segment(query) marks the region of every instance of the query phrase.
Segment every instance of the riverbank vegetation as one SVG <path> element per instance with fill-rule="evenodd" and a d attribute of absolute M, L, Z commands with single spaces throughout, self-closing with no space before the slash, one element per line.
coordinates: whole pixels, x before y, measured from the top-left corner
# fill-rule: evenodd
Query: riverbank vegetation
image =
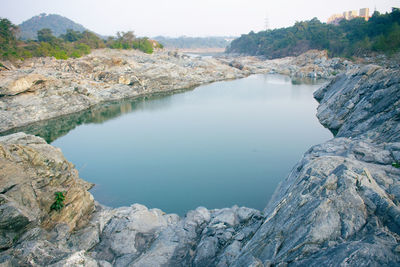
<path fill-rule="evenodd" d="M 57 37 L 53 35 L 52 31 L 47 28 L 42 29 L 37 32 L 37 40 L 29 40 L 23 41 L 17 39 L 18 27 L 10 22 L 8 19 L 0 19 L 0 59 L 5 60 L 22 60 L 33 57 L 45 57 L 49 56 L 57 59 L 78 58 L 91 52 L 91 49 L 104 48 L 106 47 L 114 49 L 137 49 L 147 53 L 152 53 L 154 48 L 162 48 L 162 45 L 153 40 L 149 40 L 147 37 L 141 38 L 136 37 L 132 31 L 126 32 L 118 32 L 116 37 L 109 37 L 105 41 L 95 34 L 87 30 L 81 32 L 68 29 L 66 33 Z"/>
<path fill-rule="evenodd" d="M 229 45 L 230 41 L 235 38 L 229 37 L 193 37 L 183 36 L 175 38 L 160 36 L 158 36 L 153 38 L 163 44 L 166 48 L 181 49 L 188 49 L 211 48 L 225 48 Z"/>
<path fill-rule="evenodd" d="M 295 25 L 290 27 L 264 31 L 256 33 L 252 32 L 232 41 L 231 45 L 227 48 L 227 52 L 255 55 L 262 55 L 270 59 L 288 56 L 296 56 L 311 49 L 328 50 L 329 56 L 340 56 L 344 57 L 363 56 L 375 52 L 391 54 L 398 52 L 400 49 L 400 9 L 394 7 L 391 13 L 382 14 L 375 12 L 369 20 L 365 22 L 364 18 L 355 18 L 351 20 L 343 20 L 337 25 L 322 23 L 316 18 L 309 21 L 296 22 Z"/>

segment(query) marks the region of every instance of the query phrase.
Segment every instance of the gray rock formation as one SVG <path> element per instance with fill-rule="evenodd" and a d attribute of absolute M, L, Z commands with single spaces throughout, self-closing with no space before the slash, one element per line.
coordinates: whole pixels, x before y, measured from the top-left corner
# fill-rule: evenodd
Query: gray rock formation
<path fill-rule="evenodd" d="M 89 55 L 78 59 L 58 60 L 51 58 L 33 58 L 20 63 L 17 69 L 0 71 L 0 132 L 35 122 L 49 119 L 85 110 L 101 102 L 117 100 L 151 94 L 168 92 L 191 88 L 206 83 L 222 80 L 240 78 L 250 74 L 233 68 L 214 59 L 189 58 L 179 54 L 169 55 L 165 52 L 157 52 L 151 55 L 136 51 L 121 51 L 105 49 L 96 50 Z"/>
<path fill-rule="evenodd" d="M 323 79 L 331 78 L 344 71 L 355 67 L 355 65 L 348 61 L 338 58 L 328 58 L 327 51 L 311 50 L 297 57 L 289 57 L 270 60 L 263 60 L 260 58 L 252 56 L 230 58 L 230 57 L 225 58 L 221 56 L 220 60 L 231 66 L 241 70 L 249 71 L 251 73 L 276 73 L 288 75 L 297 78 L 309 78 L 313 79 L 318 78 L 325 78 Z"/>
<path fill-rule="evenodd" d="M 60 150 L 47 144 L 43 139 L 21 133 L 0 137 L 0 249 L 6 249 L 12 247 L 27 230 L 37 227 L 48 229 L 60 223 L 66 223 L 71 230 L 86 223 L 94 209 L 94 201 L 92 195 L 87 191 L 92 185 L 80 179 L 74 166 L 65 159 Z M 51 206 L 54 201 L 54 192 L 65 192 L 66 198 L 65 206 L 61 212 L 51 211 Z"/>
<path fill-rule="evenodd" d="M 400 170 L 390 166 L 396 159 L 392 156 L 399 152 L 400 142 L 379 145 L 343 138 L 336 138 L 321 145 L 316 146 L 309 150 L 282 184 L 265 210 L 266 218 L 254 237 L 244 248 L 235 265 L 243 266 L 252 261 L 277 265 L 281 264 L 319 266 L 337 266 L 341 265 L 358 266 L 392 266 L 400 262 L 399 246 L 400 220 L 399 196 L 400 180 Z"/>
<path fill-rule="evenodd" d="M 88 186 L 76 176 L 77 172 L 71 166 L 62 156 L 59 150 L 45 143 L 43 139 L 22 133 L 17 133 L 0 138 L 0 151 L 4 152 L 0 161 L 2 170 L 2 190 L 0 206 L 1 217 L 0 222 L 1 245 L 0 264 L 7 266 L 19 266 L 23 265 L 38 266 L 130 266 L 190 265 L 194 264 L 198 266 L 209 265 L 219 260 L 231 265 L 233 258 L 232 253 L 236 253 L 242 246 L 244 240 L 250 239 L 260 225 L 262 216 L 259 211 L 243 207 L 235 207 L 210 211 L 201 207 L 189 212 L 183 219 L 174 214 L 166 214 L 157 208 L 149 210 L 140 204 L 114 209 L 107 208 L 97 204 L 93 213 L 94 200 L 87 191 Z M 65 207 L 59 212 L 49 210 L 53 200 L 53 192 L 67 190 Z M 34 171 L 41 174 L 33 178 L 27 176 Z"/>
<path fill-rule="evenodd" d="M 388 142 L 400 140 L 400 111 L 399 107 L 400 97 L 400 69 L 387 69 L 374 65 L 368 65 L 359 69 L 355 69 L 343 75 L 339 76 L 315 94 L 315 98 L 320 101 L 317 115 L 321 123 L 328 128 L 339 137 L 349 137 L 353 138 L 358 137 L 377 142 Z"/>
<path fill-rule="evenodd" d="M 58 60 L 51 58 L 32 58 L 19 63 L 18 68 L 0 71 L 0 133 L 15 128 L 85 110 L 99 103 L 147 95 L 186 90 L 202 84 L 217 81 L 240 78 L 256 73 L 280 73 L 298 77 L 321 78 L 331 77 L 349 67 L 351 63 L 346 63 L 339 59 L 328 59 L 325 52 L 311 51 L 300 56 L 273 60 L 262 60 L 255 57 L 207 59 L 189 57 L 178 53 L 158 51 L 150 55 L 134 50 L 126 51 L 104 49 L 96 50 L 89 55 L 78 59 Z"/>
<path fill-rule="evenodd" d="M 253 238 L 246 244 L 236 262 L 235 266 L 245 266 L 251 262 L 267 265 L 354 266 L 394 266 L 400 264 L 400 201 L 400 169 L 393 167 L 392 163 L 400 161 L 399 125 L 400 103 L 400 86 L 398 70 L 392 70 L 370 65 L 347 72 L 316 92 L 314 97 L 321 102 L 317 115 L 321 122 L 335 133 L 337 137 L 325 143 L 311 148 L 283 182 L 264 211 L 266 215 L 266 219 Z"/>
<path fill-rule="evenodd" d="M 398 266 L 400 261 L 400 170 L 391 164 L 400 161 L 399 119 L 400 103 L 399 71 L 375 66 L 359 67 L 353 67 L 316 92 L 315 96 L 320 102 L 317 116 L 323 124 L 336 133 L 336 137 L 326 143 L 314 146 L 306 153 L 279 187 L 263 212 L 243 207 L 208 210 L 202 207 L 190 212 L 183 218 L 137 204 L 112 210 L 95 203 L 95 210 L 87 222 L 87 212 L 81 213 L 71 212 L 69 216 L 63 216 L 67 206 L 47 224 L 49 200 L 47 193 L 40 193 L 28 202 L 21 199 L 25 192 L 51 192 L 58 191 L 68 177 L 82 184 L 75 171 L 64 160 L 60 152 L 48 145 L 40 138 L 20 133 L 0 138 L 0 168 L 5 177 L 18 177 L 1 180 L 0 217 L 1 246 L 0 266 L 244 266 Z M 66 199 L 76 206 L 92 208 L 93 200 L 82 198 L 89 194 L 84 190 Z M 27 208 L 31 201 L 44 208 Z M 36 169 L 43 175 L 32 176 L 35 183 L 29 178 Z M 76 216 L 80 216 L 85 223 L 77 225 Z M 124 77 L 121 82 L 127 83 Z M 80 188 L 86 189 L 83 183 Z"/>

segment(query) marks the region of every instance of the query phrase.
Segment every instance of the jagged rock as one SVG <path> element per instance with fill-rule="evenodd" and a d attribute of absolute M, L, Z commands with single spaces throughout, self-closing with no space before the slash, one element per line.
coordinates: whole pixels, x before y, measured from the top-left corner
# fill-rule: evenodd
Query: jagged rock
<path fill-rule="evenodd" d="M 241 62 L 235 61 L 231 61 L 229 64 L 229 66 L 236 68 L 240 70 L 242 70 L 244 68 L 243 64 L 239 63 Z"/>
<path fill-rule="evenodd" d="M 270 60 L 265 60 L 258 57 L 251 56 L 241 57 L 235 57 L 234 61 L 229 58 L 219 58 L 219 60 L 230 66 L 232 66 L 244 71 L 247 71 L 251 73 L 277 73 L 299 78 L 310 78 L 314 79 L 321 78 L 331 78 L 343 71 L 355 67 L 352 63 L 344 61 L 338 58 L 328 58 L 327 51 L 311 50 L 297 57 L 289 57 Z"/>
<path fill-rule="evenodd" d="M 0 61 L 0 71 L 11 70 L 15 70 L 16 68 L 11 62 L 7 61 Z"/>
<path fill-rule="evenodd" d="M 324 87 L 315 92 L 315 98 L 320 102 L 317 115 L 321 123 L 339 137 L 354 137 L 359 136 L 381 142 L 388 142 L 400 139 L 400 70 L 387 69 L 374 65 L 368 65 L 361 68 L 355 69 L 339 76 Z"/>
<path fill-rule="evenodd" d="M 40 138 L 21 133 L 0 137 L 0 266 L 237 266 L 396 266 L 400 261 L 400 170 L 391 164 L 400 160 L 399 107 L 399 71 L 375 66 L 358 66 L 336 59 L 329 59 L 314 51 L 297 59 L 297 63 L 289 68 L 293 58 L 280 59 L 279 63 L 262 63 L 248 58 L 241 61 L 246 71 L 233 70 L 236 75 L 273 70 L 301 75 L 312 71 L 319 78 L 333 69 L 348 69 L 346 73 L 339 76 L 315 93 L 315 98 L 321 103 L 318 112 L 319 120 L 336 134 L 336 138 L 310 148 L 279 187 L 264 212 L 242 207 L 208 210 L 202 207 L 188 212 L 184 218 L 137 204 L 112 210 L 95 203 L 87 190 L 91 186 L 80 180 L 76 171 L 64 158 L 59 150 L 47 144 Z M 120 75 L 131 75 L 133 67 L 142 64 L 141 76 L 135 78 L 144 89 L 160 86 L 167 91 L 169 87 L 163 80 L 181 81 L 180 85 L 215 80 L 215 68 L 199 74 L 195 71 L 186 78 L 181 76 L 190 60 L 177 54 L 158 54 L 159 59 L 167 60 L 162 68 L 175 70 L 161 74 L 153 68 L 153 58 L 126 53 L 126 64 L 100 54 L 92 58 L 93 69 L 92 78 L 105 73 L 104 79 L 98 81 L 103 87 L 96 88 L 85 82 L 77 83 L 54 94 L 51 90 L 45 93 L 59 105 L 61 97 L 76 95 L 80 97 L 68 99 L 68 106 L 77 108 L 83 99 L 113 99 L 136 92 L 135 85 L 130 85 L 128 93 L 126 84 L 118 84 Z M 49 213 L 53 192 L 67 190 L 67 206 L 58 213 Z M 219 62 L 198 60 L 195 68 L 203 68 Z M 77 73 L 77 69 L 72 60 L 60 68 Z M 56 64 L 54 60 L 44 59 L 44 64 Z M 110 91 L 103 85 L 115 83 Z M 86 88 L 88 93 L 83 96 L 80 88 Z M 220 78 L 228 78 L 230 73 L 224 73 Z M 8 101 L 17 101 L 13 96 Z"/>
<path fill-rule="evenodd" d="M 218 58 L 199 58 L 187 57 L 172 51 L 166 52 L 158 51 L 150 55 L 135 50 L 125 51 L 105 49 L 94 50 L 91 54 L 78 59 L 58 60 L 51 58 L 33 58 L 19 63 L 19 68 L 0 72 L 0 95 L 7 95 L 0 98 L 0 132 L 27 125 L 36 122 L 50 119 L 85 110 L 101 102 L 117 100 L 150 94 L 167 92 L 186 89 L 206 83 L 230 79 L 240 78 L 257 73 L 268 73 L 273 70 L 278 73 L 305 78 L 310 72 L 314 78 L 326 78 L 331 77 L 339 71 L 333 69 L 332 64 L 341 65 L 342 60 L 332 59 L 326 59 L 326 52 L 312 51 L 298 57 L 272 60 L 264 60 L 256 57 Z M 35 91 L 28 95 L 22 92 Z"/>
<path fill-rule="evenodd" d="M 27 91 L 31 92 L 37 90 L 38 86 L 46 81 L 46 79 L 43 75 L 37 74 L 30 74 L 26 75 L 19 75 L 16 77 L 9 75 L 2 77 L 0 84 L 0 95 L 13 96 Z"/>
<path fill-rule="evenodd" d="M 396 170 L 389 164 L 384 165 L 379 161 L 371 160 L 365 161 L 357 155 L 360 149 L 368 149 L 370 153 L 380 150 L 389 155 L 388 162 L 395 160 L 389 156 L 393 149 L 397 151 L 399 143 L 380 145 L 375 145 L 343 138 L 336 138 L 326 143 L 313 147 L 305 155 L 276 192 L 272 200 L 265 210 L 267 217 L 263 224 L 243 250 L 235 266 L 242 266 L 253 257 L 262 261 L 268 260 L 275 264 L 282 262 L 290 262 L 295 265 L 328 266 L 346 264 L 361 266 L 367 264 L 395 265 L 400 259 L 400 255 L 395 252 L 400 231 L 400 208 L 392 200 L 391 193 L 393 187 L 400 184 L 399 178 L 400 170 Z"/>
<path fill-rule="evenodd" d="M 62 266 L 67 267 L 79 267 L 77 266 L 86 267 L 99 267 L 99 266 L 98 262 L 91 258 L 85 255 L 85 251 L 80 251 L 73 254 L 67 258 L 47 266 L 52 267 Z"/>
<path fill-rule="evenodd" d="M 207 59 L 183 57 L 179 54 L 170 56 L 165 52 L 158 51 L 150 55 L 137 51 L 121 51 L 106 49 L 94 50 L 91 54 L 78 59 L 58 60 L 46 58 L 33 58 L 21 63 L 18 69 L 0 72 L 0 95 L 7 95 L 0 98 L 0 132 L 32 123 L 62 116 L 84 110 L 102 102 L 123 99 L 143 95 L 173 91 L 180 89 L 187 89 L 200 84 L 228 79 L 245 77 L 250 74 L 222 63 L 215 59 Z M 36 93 L 27 95 L 21 92 L 34 91 Z"/>
<path fill-rule="evenodd" d="M 249 262 L 262 262 L 278 266 L 289 263 L 295 266 L 337 266 L 341 265 L 360 266 L 367 265 L 396 266 L 400 261 L 400 256 L 397 252 L 400 230 L 400 200 L 399 196 L 400 170 L 393 167 L 391 163 L 396 162 L 399 154 L 400 146 L 398 115 L 399 103 L 399 71 L 386 69 L 376 66 L 365 66 L 347 72 L 316 92 L 314 97 L 321 103 L 317 115 L 321 122 L 339 136 L 344 136 L 349 138 L 335 138 L 308 151 L 277 190 L 264 212 L 267 216 L 263 224 L 243 249 L 234 266 L 247 266 Z"/>
<path fill-rule="evenodd" d="M 39 225 L 45 228 L 51 228 L 58 223 L 66 223 L 71 230 L 80 225 L 84 225 L 93 211 L 94 204 L 93 198 L 87 191 L 92 185 L 80 179 L 77 172 L 73 167 L 63 156 L 60 150 L 49 145 L 41 138 L 22 133 L 18 133 L 0 138 L 0 209 L 2 215 L 0 221 L 0 237 L 2 248 L 9 247 L 18 240 L 21 234 L 29 228 Z M 66 191 L 65 207 L 59 212 L 51 211 L 50 207 L 54 201 L 54 195 L 55 191 Z"/>

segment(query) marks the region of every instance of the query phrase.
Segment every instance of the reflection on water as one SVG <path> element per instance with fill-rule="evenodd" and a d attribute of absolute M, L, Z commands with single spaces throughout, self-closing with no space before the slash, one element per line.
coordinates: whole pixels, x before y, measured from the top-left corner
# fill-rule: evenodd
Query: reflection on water
<path fill-rule="evenodd" d="M 109 120 L 130 112 L 144 110 L 155 110 L 165 108 L 172 104 L 167 100 L 171 97 L 171 93 L 166 93 L 164 94 L 160 94 L 119 101 L 104 103 L 94 106 L 86 110 L 63 116 L 48 120 L 35 123 L 22 127 L 15 128 L 11 130 L 0 133 L 0 136 L 2 136 L 18 132 L 23 132 L 44 138 L 46 142 L 51 143 L 55 140 L 65 135 L 79 125 L 92 123 L 99 124 L 103 123 Z M 150 99 L 155 101 L 151 105 L 148 104 Z M 164 101 L 156 101 L 155 100 L 161 99 Z"/>
<path fill-rule="evenodd" d="M 23 130 L 39 135 L 61 149 L 68 160 L 75 164 L 82 178 L 97 185 L 91 191 L 97 201 L 108 206 L 116 207 L 140 203 L 152 208 L 160 208 L 166 212 L 182 214 L 201 205 L 210 208 L 221 208 L 236 205 L 263 209 L 280 181 L 285 177 L 307 149 L 332 137 L 329 131 L 322 127 L 315 116 L 317 102 L 312 98 L 313 91 L 320 87 L 321 83 L 298 84 L 286 76 L 276 75 L 255 75 L 244 79 L 209 84 L 184 93 L 165 96 L 156 96 L 99 105 L 88 110 L 27 127 Z"/>

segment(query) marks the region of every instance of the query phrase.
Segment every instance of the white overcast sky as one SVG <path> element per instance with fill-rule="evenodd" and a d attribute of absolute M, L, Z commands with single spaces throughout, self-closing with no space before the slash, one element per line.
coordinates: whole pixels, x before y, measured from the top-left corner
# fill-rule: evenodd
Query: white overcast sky
<path fill-rule="evenodd" d="M 118 31 L 134 30 L 137 35 L 150 37 L 161 35 L 174 37 L 183 35 L 190 36 L 238 36 L 252 30 L 256 32 L 265 29 L 265 19 L 268 15 L 270 28 L 277 28 L 291 26 L 295 21 L 308 20 L 316 17 L 325 23 L 329 16 L 335 13 L 341 13 L 346 10 L 353 10 L 368 7 L 372 13 L 375 8 L 382 13 L 390 11 L 393 6 L 400 7 L 400 0 L 265 0 L 132 0 L 0 0 L 0 17 L 7 18 L 15 24 L 19 24 L 35 15 L 42 13 L 57 14 L 67 17 L 91 30 L 104 35 L 114 35 Z"/>

